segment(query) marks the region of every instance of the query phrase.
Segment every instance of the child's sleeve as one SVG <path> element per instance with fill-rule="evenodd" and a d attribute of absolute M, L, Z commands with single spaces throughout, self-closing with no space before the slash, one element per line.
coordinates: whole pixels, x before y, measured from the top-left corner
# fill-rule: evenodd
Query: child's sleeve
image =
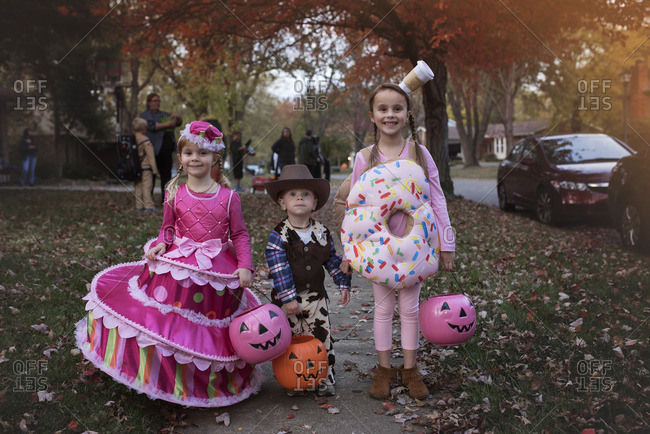
<path fill-rule="evenodd" d="M 446 200 L 440 184 L 438 169 L 430 153 L 425 147 L 420 145 L 423 152 L 426 158 L 429 176 L 430 194 L 430 201 L 432 208 L 438 219 L 438 231 L 440 239 L 440 243 L 441 251 L 446 252 L 455 252 L 455 234 L 451 225 L 448 213 Z"/>
<path fill-rule="evenodd" d="M 332 277 L 335 283 L 339 286 L 339 290 L 350 290 L 351 286 L 351 274 L 346 274 L 342 272 L 339 268 L 342 262 L 342 258 L 336 254 L 336 250 L 331 233 L 328 237 L 330 248 L 330 256 L 328 260 L 323 264 L 329 273 Z"/>
<path fill-rule="evenodd" d="M 362 151 L 358 151 L 355 157 L 354 165 L 352 173 L 351 184 L 349 185 L 353 186 L 362 174 L 363 174 L 367 167 L 367 162 L 363 155 Z"/>
<path fill-rule="evenodd" d="M 154 246 L 160 243 L 165 243 L 168 249 L 175 239 L 175 219 L 173 207 L 168 203 L 167 199 L 168 193 L 166 193 L 163 208 L 163 220 L 159 234 L 158 238 Z"/>
<path fill-rule="evenodd" d="M 265 251 L 265 256 L 276 293 L 283 303 L 288 303 L 296 298 L 297 294 L 290 266 L 288 261 L 286 252 L 278 232 L 274 230 L 270 235 Z"/>
<path fill-rule="evenodd" d="M 232 241 L 235 252 L 235 256 L 238 263 L 237 267 L 254 270 L 252 263 L 252 257 L 250 241 L 250 237 L 246 229 L 244 218 L 241 209 L 241 200 L 239 196 L 235 194 L 231 194 L 229 207 L 230 227 L 230 237 Z"/>
<path fill-rule="evenodd" d="M 145 152 L 145 156 L 148 160 L 151 170 L 154 175 L 158 174 L 158 171 L 155 157 L 155 153 L 152 145 L 150 141 L 147 141 L 144 145 Z"/>

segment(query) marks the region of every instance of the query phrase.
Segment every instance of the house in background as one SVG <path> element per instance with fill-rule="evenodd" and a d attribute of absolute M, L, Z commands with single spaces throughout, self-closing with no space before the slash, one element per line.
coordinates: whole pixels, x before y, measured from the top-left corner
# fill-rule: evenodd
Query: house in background
<path fill-rule="evenodd" d="M 494 158 L 498 160 L 502 160 L 506 158 L 507 154 L 507 149 L 505 132 L 505 128 L 503 124 L 489 124 L 481 147 L 480 156 L 480 160 L 482 160 Z M 548 122 L 544 120 L 527 120 L 529 121 L 513 122 L 513 134 L 515 143 L 523 138 L 535 135 L 543 134 L 547 130 Z"/>
<path fill-rule="evenodd" d="M 455 158 L 461 156 L 461 147 L 460 138 L 457 131 L 456 126 L 456 122 L 452 119 L 448 119 L 448 149 L 450 158 Z M 418 126 L 417 129 L 417 133 L 418 139 L 422 145 L 426 143 L 426 128 L 423 126 Z"/>

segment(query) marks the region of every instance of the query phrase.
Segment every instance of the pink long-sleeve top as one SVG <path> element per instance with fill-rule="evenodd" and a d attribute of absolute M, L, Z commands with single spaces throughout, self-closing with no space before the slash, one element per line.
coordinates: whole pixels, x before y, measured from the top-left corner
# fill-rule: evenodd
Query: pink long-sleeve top
<path fill-rule="evenodd" d="M 427 163 L 428 175 L 430 190 L 430 202 L 433 210 L 438 220 L 441 251 L 448 252 L 455 252 L 455 237 L 448 213 L 446 200 L 440 184 L 438 169 L 430 153 L 424 146 L 420 145 L 421 150 L 425 156 Z M 361 152 L 357 152 L 352 174 L 351 185 L 354 185 L 359 178 L 367 169 L 367 163 Z M 403 231 L 406 226 L 406 215 L 401 213 L 396 213 L 391 219 L 389 223 L 391 230 L 396 227 L 401 227 Z M 399 156 L 398 159 L 408 159 L 408 147 L 412 145 L 409 139 L 406 145 Z M 383 154 L 378 153 L 380 162 L 388 160 Z"/>

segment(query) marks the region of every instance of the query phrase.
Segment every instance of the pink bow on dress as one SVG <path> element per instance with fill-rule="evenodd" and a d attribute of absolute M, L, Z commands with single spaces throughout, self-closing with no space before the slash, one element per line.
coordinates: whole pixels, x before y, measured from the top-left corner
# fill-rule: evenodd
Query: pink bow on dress
<path fill-rule="evenodd" d="M 171 258 L 189 257 L 194 253 L 199 269 L 210 269 L 212 266 L 212 259 L 219 254 L 222 249 L 222 243 L 220 239 L 213 239 L 203 242 L 197 242 L 189 238 L 184 237 L 179 241 L 177 249 L 165 254 L 166 257 Z"/>

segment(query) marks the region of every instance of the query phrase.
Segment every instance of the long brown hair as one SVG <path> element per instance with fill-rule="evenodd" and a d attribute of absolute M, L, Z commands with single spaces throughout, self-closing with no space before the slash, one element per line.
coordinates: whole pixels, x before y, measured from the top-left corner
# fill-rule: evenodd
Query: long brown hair
<path fill-rule="evenodd" d="M 384 83 L 374 89 L 369 98 L 369 110 L 372 114 L 374 103 L 374 99 L 379 92 L 386 90 L 392 90 L 401 94 L 406 100 L 409 127 L 411 131 L 411 139 L 415 147 L 416 161 L 423 169 L 428 180 L 428 172 L 426 158 L 419 145 L 417 137 L 415 121 L 411 111 L 412 104 L 409 96 L 399 86 L 392 83 Z M 373 123 L 374 143 L 375 146 L 371 149 L 370 160 L 368 163 L 368 168 L 374 167 L 379 160 L 378 149 L 378 142 L 380 134 L 378 130 L 377 125 Z"/>

